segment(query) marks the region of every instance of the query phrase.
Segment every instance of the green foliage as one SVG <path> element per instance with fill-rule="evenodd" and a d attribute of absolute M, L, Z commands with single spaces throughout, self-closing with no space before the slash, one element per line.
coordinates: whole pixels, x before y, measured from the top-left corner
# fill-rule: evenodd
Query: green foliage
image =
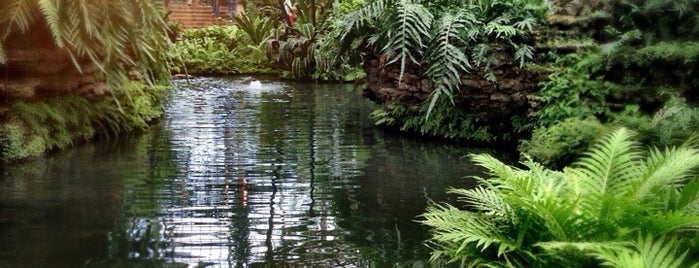
<path fill-rule="evenodd" d="M 699 226 L 699 185 L 697 174 L 699 166 L 699 150 L 690 145 L 662 149 L 652 148 L 645 157 L 629 130 L 621 128 L 608 135 L 586 153 L 576 162 L 561 172 L 550 170 L 531 160 L 522 163 L 526 170 L 507 165 L 488 155 L 471 155 L 474 161 L 489 171 L 491 178 L 478 178 L 481 185 L 472 189 L 451 189 L 452 193 L 458 194 L 470 210 L 462 210 L 450 204 L 432 204 L 423 216 L 422 223 L 434 228 L 429 244 L 434 249 L 433 260 L 446 259 L 453 262 L 459 261 L 473 265 L 533 267 L 555 267 L 580 265 L 592 258 L 597 259 L 595 266 L 608 265 L 623 267 L 659 267 L 654 265 L 697 265 L 696 260 L 684 259 L 691 238 Z M 643 259 L 645 266 L 633 266 Z"/>
<path fill-rule="evenodd" d="M 119 0 L 115 1 L 59 0 L 12 0 L 4 2 L 0 9 L 0 27 L 2 34 L 0 38 L 0 63 L 6 63 L 3 48 L 6 43 L 13 41 L 7 39 L 11 34 L 24 33 L 35 27 L 41 27 L 41 23 L 45 22 L 53 37 L 55 45 L 69 53 L 77 69 L 81 68 L 78 62 L 88 60 L 96 65 L 105 76 L 108 83 L 114 88 L 119 88 L 121 76 L 136 68 L 148 78 L 165 79 L 169 76 L 168 64 L 161 64 L 167 61 L 166 52 L 168 47 L 167 26 L 163 18 L 165 11 L 162 1 L 137 1 Z"/>
<path fill-rule="evenodd" d="M 387 57 L 386 64 L 399 63 L 401 67 L 398 82 L 400 85 L 407 61 L 408 60 L 420 64 L 419 58 L 422 54 L 426 45 L 430 38 L 430 27 L 434 16 L 423 6 L 410 0 L 401 0 L 394 3 L 386 12 L 384 23 L 379 30 L 381 34 L 376 36 L 378 45 L 382 46 L 380 52 L 384 53 Z"/>
<path fill-rule="evenodd" d="M 337 53 L 338 41 L 335 37 L 345 26 L 344 17 L 338 14 L 343 14 L 343 8 L 356 8 L 348 6 L 354 3 L 326 1 L 314 1 L 315 7 L 308 2 L 298 2 L 298 20 L 291 26 L 283 25 L 276 29 L 273 39 L 267 45 L 266 49 L 268 58 L 273 62 L 274 66 L 282 71 L 282 76 L 297 79 L 307 79 L 327 81 L 352 81 L 365 77 L 358 60 L 351 60 L 347 57 Z M 315 17 L 310 15 L 315 11 Z"/>
<path fill-rule="evenodd" d="M 652 115 L 647 115 L 641 112 L 638 105 L 627 105 L 624 111 L 609 114 L 609 118 L 604 123 L 593 117 L 583 119 L 572 117 L 545 127 L 539 127 L 534 129 L 531 139 L 526 141 L 522 141 L 519 148 L 520 152 L 529 155 L 535 160 L 550 168 L 560 168 L 568 164 L 574 159 L 581 155 L 582 151 L 603 134 L 616 127 L 624 127 L 639 133 L 639 141 L 645 145 L 666 147 L 679 145 L 693 136 L 696 130 L 694 126 L 699 125 L 699 108 L 691 107 L 684 99 L 676 97 L 670 97 L 664 106 Z"/>
<path fill-rule="evenodd" d="M 375 110 L 370 114 L 376 125 L 391 127 L 398 127 L 401 131 L 414 132 L 429 135 L 451 138 L 466 139 L 476 141 L 493 141 L 495 138 L 488 126 L 484 126 L 476 124 L 474 115 L 460 109 L 451 109 L 446 105 L 438 105 L 432 117 L 425 117 L 427 106 L 421 106 L 420 110 L 414 111 L 398 103 L 393 103 Z"/>
<path fill-rule="evenodd" d="M 146 128 L 150 122 L 162 116 L 162 106 L 168 86 L 147 86 L 132 81 L 119 90 L 114 92 L 114 97 L 106 97 L 93 101 L 77 96 L 70 96 L 56 97 L 34 102 L 24 101 L 15 102 L 9 115 L 9 120 L 0 127 L 0 132 L 7 135 L 0 135 L 0 160 L 7 161 L 37 156 L 49 150 L 65 148 L 76 142 L 89 140 L 97 135 L 108 136 Z"/>
<path fill-rule="evenodd" d="M 248 36 L 254 45 L 259 45 L 266 41 L 270 37 L 272 33 L 273 27 L 273 21 L 267 17 L 260 16 L 257 12 L 253 9 L 244 14 L 242 13 L 237 13 L 233 16 L 233 20 L 236 26 L 244 32 L 248 34 Z"/>
<path fill-rule="evenodd" d="M 699 58 L 699 42 L 693 41 L 662 41 L 655 44 L 640 47 L 624 46 L 617 48 L 609 53 L 603 63 L 605 68 L 608 72 L 607 79 L 620 83 L 631 83 L 646 87 L 672 87 L 675 92 L 697 95 L 691 91 L 699 85 L 697 62 Z"/>
<path fill-rule="evenodd" d="M 185 30 L 181 41 L 177 42 L 169 52 L 169 56 L 175 64 L 172 68 L 173 72 L 184 72 L 202 74 L 226 74 L 249 73 L 269 73 L 274 72 L 264 52 L 264 43 L 253 43 L 248 34 L 236 26 L 213 26 L 205 28 Z"/>
<path fill-rule="evenodd" d="M 339 12 L 343 14 L 347 14 L 355 11 L 365 6 L 367 1 L 363 0 L 349 0 L 345 1 L 340 1 L 339 6 Z"/>
<path fill-rule="evenodd" d="M 625 111 L 614 115 L 611 121 L 613 125 L 625 126 L 638 132 L 642 138 L 641 141 L 645 144 L 649 144 L 657 146 L 670 146 L 677 145 L 693 135 L 697 131 L 695 126 L 699 125 L 699 108 L 693 107 L 688 104 L 684 98 L 672 97 L 665 102 L 665 105 L 651 116 L 643 114 L 637 105 L 628 105 Z"/>
<path fill-rule="evenodd" d="M 275 38 L 277 41 L 270 42 L 266 47 L 267 55 L 275 64 L 277 68 L 284 70 L 283 76 L 298 79 L 308 79 L 313 72 L 316 66 L 316 60 L 323 55 L 316 55 L 319 50 L 319 44 L 316 43 L 316 29 L 311 23 L 296 23 L 294 27 L 296 34 L 292 35 L 282 36 L 278 33 L 279 38 Z"/>
<path fill-rule="evenodd" d="M 533 114 L 537 126 L 549 126 L 567 118 L 576 117 L 586 117 L 605 116 L 610 113 L 607 101 L 609 96 L 617 90 L 616 84 L 606 81 L 601 77 L 596 77 L 591 74 L 600 66 L 601 55 L 593 53 L 586 54 L 572 54 L 561 57 L 556 60 L 556 65 L 558 69 L 549 75 L 548 79 L 540 84 L 541 88 L 538 96 L 543 106 Z"/>
<path fill-rule="evenodd" d="M 357 11 L 347 15 L 348 26 L 338 38 L 343 40 L 364 39 L 369 35 L 368 42 L 380 48 L 380 52 L 387 55 L 386 64 L 400 64 L 399 84 L 408 61 L 426 65 L 425 74 L 435 82 L 435 88 L 429 104 L 428 115 L 441 96 L 450 100 L 459 89 L 460 83 L 459 75 L 471 71 L 482 71 L 495 82 L 494 76 L 488 68 L 498 60 L 496 54 L 506 53 L 521 64 L 533 57 L 533 48 L 527 44 L 528 36 L 545 14 L 547 8 L 543 1 L 533 0 L 503 1 L 499 0 L 479 1 L 443 1 L 448 8 L 436 8 L 437 4 L 428 1 L 422 2 L 401 0 L 397 1 L 376 1 Z"/>
<path fill-rule="evenodd" d="M 662 40 L 696 40 L 699 35 L 699 17 L 696 8 L 699 4 L 699 0 L 678 0 L 674 1 L 656 0 L 636 0 L 630 1 L 606 0 L 602 1 L 605 6 L 606 13 L 614 20 L 608 25 L 614 29 L 610 31 L 621 35 L 631 31 L 638 31 L 641 33 L 639 37 L 646 46 Z"/>
<path fill-rule="evenodd" d="M 530 156 L 535 160 L 546 166 L 559 169 L 570 163 L 579 156 L 596 140 L 609 130 L 595 118 L 569 118 L 548 127 L 541 127 L 537 128 L 533 131 L 532 136 L 529 140 L 522 141 L 519 147 L 519 151 Z"/>

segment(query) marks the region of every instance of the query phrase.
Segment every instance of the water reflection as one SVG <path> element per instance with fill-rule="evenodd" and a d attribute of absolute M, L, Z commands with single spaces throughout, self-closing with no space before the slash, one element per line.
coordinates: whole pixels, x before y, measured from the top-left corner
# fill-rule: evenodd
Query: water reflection
<path fill-rule="evenodd" d="M 201 78 L 190 82 L 178 81 L 162 125 L 143 135 L 82 147 L 41 161 L 8 167 L 0 177 L 0 240 L 10 242 L 0 245 L 0 263 L 63 266 L 119 266 L 150 265 L 163 266 L 272 267 L 344 267 L 412 265 L 424 264 L 428 251 L 421 243 L 426 231 L 413 221 L 424 209 L 428 198 L 443 200 L 447 186 L 464 186 L 470 182 L 459 178 L 478 172 L 461 157 L 469 152 L 463 148 L 394 137 L 374 129 L 367 119 L 371 110 L 368 103 L 348 86 L 282 83 L 262 80 L 259 87 L 249 88 L 252 78 Z M 43 225 L 31 220 L 56 207 L 40 207 L 38 204 L 54 203 L 59 212 L 42 218 Z M 38 227 L 55 238 L 45 240 L 39 236 L 24 240 L 19 237 L 36 231 Z M 90 232 L 99 238 L 90 239 L 57 235 L 65 230 L 69 234 Z M 48 244 L 35 254 L 25 252 L 38 243 Z M 45 257 L 65 253 L 65 247 L 81 253 L 62 257 Z M 95 191 L 86 195 L 81 190 Z"/>

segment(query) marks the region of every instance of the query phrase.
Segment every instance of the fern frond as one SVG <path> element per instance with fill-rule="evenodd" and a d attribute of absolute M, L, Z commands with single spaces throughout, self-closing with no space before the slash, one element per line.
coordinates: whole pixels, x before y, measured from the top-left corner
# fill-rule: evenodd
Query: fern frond
<path fill-rule="evenodd" d="M 663 152 L 656 148 L 652 150 L 647 162 L 643 167 L 642 175 L 635 186 L 635 196 L 641 200 L 651 198 L 658 198 L 657 194 L 660 187 L 674 192 L 676 184 L 681 182 L 693 174 L 699 166 L 699 151 L 693 148 L 681 147 L 679 148 L 670 148 Z"/>
<path fill-rule="evenodd" d="M 432 40 L 429 45 L 424 58 L 426 59 L 429 65 L 425 73 L 434 82 L 434 89 L 429 98 L 437 98 L 443 95 L 451 97 L 458 90 L 461 83 L 461 74 L 466 72 L 473 67 L 467 55 L 463 52 L 461 47 L 469 42 L 464 40 L 461 34 L 470 28 L 474 27 L 476 20 L 472 13 L 467 9 L 461 9 L 460 12 L 454 15 L 449 13 L 442 16 L 436 24 Z M 426 117 L 428 118 L 436 102 L 437 101 L 430 101 Z"/>
<path fill-rule="evenodd" d="M 585 156 L 573 164 L 572 172 L 581 172 L 588 181 L 583 181 L 591 192 L 589 193 L 603 194 L 624 195 L 628 193 L 624 186 L 628 186 L 628 182 L 640 175 L 640 155 L 637 150 L 637 143 L 631 140 L 633 133 L 625 128 L 620 128 L 600 141 L 587 152 L 583 155 Z"/>
<path fill-rule="evenodd" d="M 456 245 L 456 249 L 453 255 L 468 255 L 472 247 L 477 249 L 482 252 L 492 246 L 496 248 L 499 255 L 505 254 L 518 248 L 517 243 L 510 238 L 502 234 L 499 230 L 503 226 L 496 226 L 490 217 L 478 214 L 462 211 L 448 204 L 433 204 L 428 207 L 427 212 L 421 215 L 425 219 L 420 222 L 426 225 L 433 227 L 433 234 L 431 241 L 437 245 L 448 246 Z"/>
<path fill-rule="evenodd" d="M 342 35 L 343 39 L 349 31 L 353 29 L 357 29 L 361 28 L 366 24 L 370 22 L 375 21 L 379 19 L 379 17 L 383 15 L 390 0 L 377 0 L 371 2 L 362 8 L 351 13 L 345 16 L 348 20 L 345 28 Z"/>
<path fill-rule="evenodd" d="M 516 45 L 515 48 L 518 48 L 517 49 L 514 55 L 514 59 L 520 63 L 520 67 L 524 66 L 526 60 L 532 59 L 534 56 L 534 49 L 532 46 L 526 45 L 522 45 L 518 47 Z"/>
<path fill-rule="evenodd" d="M 520 170 L 514 167 L 508 165 L 504 163 L 492 156 L 488 154 L 470 154 L 469 157 L 474 164 L 485 168 L 491 174 L 499 178 L 514 178 Z"/>
<path fill-rule="evenodd" d="M 410 0 L 401 0 L 396 3 L 395 7 L 396 11 L 392 12 L 384 29 L 385 33 L 388 39 L 381 51 L 387 55 L 387 65 L 400 61 L 400 72 L 398 80 L 400 86 L 405 70 L 407 60 L 419 64 L 415 54 L 421 55 L 430 37 L 430 28 L 432 23 L 433 15 L 423 6 Z"/>
<path fill-rule="evenodd" d="M 506 218 L 510 218 L 511 208 L 503 198 L 497 192 L 481 187 L 477 187 L 473 189 L 459 189 L 455 188 L 447 190 L 449 193 L 453 193 L 459 195 L 459 200 L 464 202 L 479 211 L 488 214 L 501 216 Z"/>

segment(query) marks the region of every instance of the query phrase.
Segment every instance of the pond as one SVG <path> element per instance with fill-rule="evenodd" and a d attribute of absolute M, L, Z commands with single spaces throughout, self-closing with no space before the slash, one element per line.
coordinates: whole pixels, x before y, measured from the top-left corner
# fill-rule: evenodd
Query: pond
<path fill-rule="evenodd" d="M 467 187 L 473 182 L 465 177 L 480 172 L 463 157 L 470 152 L 484 152 L 454 145 L 403 137 L 374 128 L 369 119 L 372 105 L 348 85 L 302 84 L 263 80 L 257 85 L 251 77 L 225 77 L 174 81 L 175 87 L 167 104 L 165 117 L 155 126 L 144 133 L 115 137 L 83 145 L 36 160 L 0 167 L 0 267 L 92 267 L 115 266 L 220 267 L 361 267 L 423 266 L 430 255 L 423 243 L 429 232 L 415 221 L 430 200 L 443 201 L 453 198 L 444 193 L 449 186 Z"/>

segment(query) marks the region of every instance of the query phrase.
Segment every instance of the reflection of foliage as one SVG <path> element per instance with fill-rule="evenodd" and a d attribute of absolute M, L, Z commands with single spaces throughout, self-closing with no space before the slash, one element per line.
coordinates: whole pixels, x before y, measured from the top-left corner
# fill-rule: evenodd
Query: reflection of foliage
<path fill-rule="evenodd" d="M 79 142 L 91 139 L 97 134 L 108 136 L 146 128 L 149 122 L 162 116 L 162 110 L 161 106 L 167 91 L 165 86 L 148 86 L 135 82 L 130 82 L 114 93 L 114 98 L 102 98 L 94 103 L 82 97 L 74 96 L 57 97 L 35 102 L 22 101 L 14 103 L 9 122 L 0 128 L 0 132 L 7 135 L 0 135 L 0 160 L 10 160 L 35 156 L 50 150 L 67 147 L 74 142 Z"/>
<path fill-rule="evenodd" d="M 254 43 L 246 33 L 246 32 L 235 26 L 212 26 L 207 28 L 197 29 L 192 29 L 184 31 L 182 40 L 177 42 L 169 52 L 170 56 L 175 64 L 172 68 L 173 72 L 183 72 L 207 74 L 263 73 L 273 72 L 264 53 L 264 43 Z"/>
<path fill-rule="evenodd" d="M 689 254 L 696 254 L 696 248 L 690 248 L 698 226 L 697 207 L 699 187 L 696 170 L 699 165 L 699 151 L 687 145 L 664 149 L 652 149 L 644 156 L 628 130 L 622 128 L 605 137 L 574 164 L 559 172 L 550 170 L 531 160 L 524 162 L 525 170 L 507 165 L 488 155 L 471 156 L 477 163 L 490 171 L 492 178 L 480 179 L 482 186 L 472 189 L 453 189 L 469 206 L 470 211 L 465 211 L 448 204 L 433 204 L 424 215 L 423 223 L 434 228 L 431 243 L 435 251 L 432 259 L 445 258 L 452 261 L 463 261 L 473 265 L 482 264 L 500 266 L 536 267 L 614 264 L 620 267 L 636 267 L 639 262 L 655 260 L 639 267 L 658 267 L 651 263 L 675 263 L 666 267 L 681 267 L 683 263 L 692 266 L 697 259 L 685 258 Z"/>
<path fill-rule="evenodd" d="M 159 266 L 165 263 L 162 248 L 164 248 L 162 224 L 156 217 L 162 212 L 163 191 L 175 176 L 177 171 L 177 166 L 175 162 L 175 152 L 168 149 L 172 146 L 169 135 L 156 131 L 151 131 L 134 138 L 132 151 L 128 154 L 142 167 L 138 168 L 127 168 L 123 169 L 124 184 L 121 213 L 117 219 L 115 225 L 110 233 L 108 259 L 96 265 L 101 266 L 108 264 L 112 266 L 153 265 Z"/>

